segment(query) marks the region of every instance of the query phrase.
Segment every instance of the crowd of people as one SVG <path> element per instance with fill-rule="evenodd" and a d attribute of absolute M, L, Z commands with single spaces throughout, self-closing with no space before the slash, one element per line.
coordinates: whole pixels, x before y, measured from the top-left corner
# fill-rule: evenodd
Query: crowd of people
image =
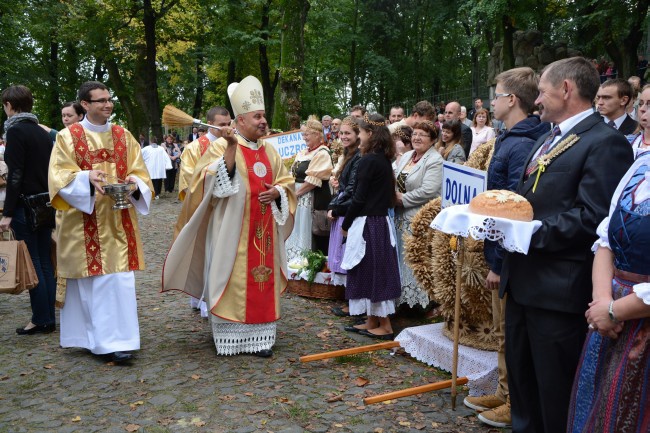
<path fill-rule="evenodd" d="M 162 278 L 162 291 L 182 290 L 209 320 L 218 355 L 249 354 L 272 357 L 280 311 L 280 296 L 289 281 L 288 263 L 316 250 L 327 255 L 333 283 L 345 286 L 347 305 L 331 309 L 335 315 L 356 317 L 344 330 L 378 340 L 394 339 L 391 317 L 401 304 L 426 309 L 436 303 L 416 279 L 405 258 L 404 237 L 411 235 L 411 221 L 423 206 L 441 195 L 444 161 L 462 164 L 479 148 L 494 147 L 486 177 L 488 189 L 509 189 L 528 199 L 542 227 L 531 236 L 528 254 L 509 252 L 496 242 L 485 241 L 485 286 L 492 296 L 493 331 L 498 340 L 498 381 L 495 395 L 467 397 L 464 404 L 480 412 L 479 420 L 496 427 L 512 426 L 514 432 L 547 432 L 646 431 L 650 425 L 646 388 L 650 383 L 650 267 L 643 250 L 650 232 L 650 86 L 641 87 L 639 78 L 603 80 L 592 61 L 578 57 L 553 62 L 538 75 L 530 68 L 517 68 L 499 73 L 489 111 L 478 97 L 469 112 L 456 100 L 438 110 L 428 101 L 417 102 L 408 115 L 403 107 L 393 106 L 386 117 L 354 105 L 346 117 L 309 117 L 300 128 L 305 144 L 289 168 L 269 141 L 261 82 L 250 76 L 227 87 L 233 114 L 221 106 L 206 112 L 208 129 L 191 131 L 184 144 L 173 131 L 159 145 L 157 137 L 135 139 L 127 130 L 109 122 L 114 104 L 108 87 L 92 80 L 80 86 L 77 101 L 62 107 L 63 130 L 53 133 L 32 114 L 33 98 L 26 86 L 11 86 L 0 95 L 6 115 L 6 195 L 0 229 L 13 228 L 17 238 L 26 241 L 40 284 L 29 292 L 33 316 L 16 334 L 50 333 L 56 330 L 54 304 L 61 301 L 60 346 L 81 347 L 117 363 L 129 362 L 140 347 L 134 272 L 145 267 L 136 214 L 146 214 L 161 191 L 174 192 L 178 173 L 178 196 L 182 203 Z M 24 197 L 47 193 L 56 212 L 57 277 L 66 290 L 58 300 L 50 251 L 54 224 L 35 227 L 25 217 L 29 204 Z M 115 211 L 103 187 L 116 182 L 132 183 L 131 207 Z"/>

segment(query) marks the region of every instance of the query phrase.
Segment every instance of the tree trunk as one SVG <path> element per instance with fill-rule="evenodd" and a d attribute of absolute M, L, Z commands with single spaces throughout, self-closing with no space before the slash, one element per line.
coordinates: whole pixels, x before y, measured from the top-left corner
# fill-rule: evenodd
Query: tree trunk
<path fill-rule="evenodd" d="M 156 60 L 156 22 L 157 18 L 151 0 L 144 0 L 143 16 L 143 20 L 145 39 L 146 54 L 144 66 L 145 102 L 146 114 L 148 118 L 153 134 L 160 139 L 162 139 L 161 109 L 158 91 Z"/>
<path fill-rule="evenodd" d="M 108 84 L 112 91 L 117 97 L 125 114 L 127 122 L 127 128 L 135 135 L 142 133 L 149 138 L 149 128 L 145 118 L 145 111 L 142 107 L 135 104 L 131 97 L 133 93 L 125 84 L 121 76 L 119 68 L 115 60 L 111 58 L 105 64 L 108 71 Z"/>
<path fill-rule="evenodd" d="M 605 41 L 605 49 L 617 66 L 618 76 L 620 78 L 626 79 L 633 75 L 636 75 L 637 65 L 637 51 L 642 41 L 645 22 L 650 4 L 650 0 L 640 0 L 636 6 L 636 10 L 634 14 L 634 19 L 626 34 L 622 38 L 618 38 L 608 28 Z"/>
<path fill-rule="evenodd" d="M 56 40 L 56 33 L 50 33 L 50 50 L 48 70 L 48 76 L 49 86 L 48 90 L 49 96 L 49 108 L 48 117 L 41 122 L 52 128 L 57 129 L 60 122 L 60 111 L 59 72 L 59 59 L 58 54 L 59 50 L 59 46 Z"/>
<path fill-rule="evenodd" d="M 356 54 L 357 42 L 356 37 L 357 33 L 359 9 L 359 0 L 354 0 L 354 9 L 352 27 L 351 31 L 352 33 L 352 43 L 350 49 L 350 55 L 348 77 L 351 91 L 350 106 L 358 105 L 358 90 L 356 72 Z"/>
<path fill-rule="evenodd" d="M 279 78 L 279 93 L 275 101 L 274 115 L 272 124 L 277 128 L 284 130 L 297 129 L 300 125 L 300 115 L 301 103 L 300 98 L 304 66 L 304 29 L 310 5 L 308 0 L 284 0 L 282 4 L 284 12 L 282 22 L 281 55 Z"/>
<path fill-rule="evenodd" d="M 515 61 L 514 57 L 513 38 L 514 32 L 515 30 L 510 16 L 506 15 L 502 16 L 503 36 L 503 54 L 502 58 L 503 62 L 503 72 L 508 70 L 514 68 Z"/>
<path fill-rule="evenodd" d="M 265 103 L 267 119 L 269 120 L 269 125 L 272 126 L 274 106 L 275 88 L 277 84 L 277 70 L 274 76 L 274 80 L 271 79 L 271 68 L 269 62 L 267 50 L 269 37 L 269 12 L 272 0 L 267 0 L 262 9 L 262 20 L 260 28 L 260 32 L 262 41 L 258 45 L 261 79 Z"/>
<path fill-rule="evenodd" d="M 204 54 L 202 46 L 197 52 L 196 65 L 196 90 L 193 108 L 192 111 L 192 116 L 195 118 L 200 118 L 202 110 L 203 102 L 204 87 L 205 77 L 205 73 L 203 68 L 204 64 Z"/>

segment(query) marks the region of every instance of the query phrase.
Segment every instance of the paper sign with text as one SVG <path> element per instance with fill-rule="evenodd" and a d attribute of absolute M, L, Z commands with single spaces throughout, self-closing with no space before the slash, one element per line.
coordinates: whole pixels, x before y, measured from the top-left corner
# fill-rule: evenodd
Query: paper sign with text
<path fill-rule="evenodd" d="M 443 169 L 442 201 L 441 204 L 442 208 L 454 205 L 459 205 L 468 204 L 471 199 L 486 189 L 486 184 L 487 172 L 467 167 L 466 166 L 448 162 L 443 162 Z"/>
<path fill-rule="evenodd" d="M 301 150 L 307 147 L 304 141 L 300 130 L 293 130 L 264 137 L 264 140 L 273 145 L 284 160 L 292 157 L 297 154 Z"/>

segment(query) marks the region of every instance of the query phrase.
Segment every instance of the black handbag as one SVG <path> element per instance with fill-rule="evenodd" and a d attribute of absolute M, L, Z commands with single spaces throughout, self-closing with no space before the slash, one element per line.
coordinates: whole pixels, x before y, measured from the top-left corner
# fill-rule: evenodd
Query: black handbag
<path fill-rule="evenodd" d="M 55 226 L 55 210 L 51 205 L 49 194 L 48 192 L 30 195 L 21 195 L 24 204 L 26 220 L 32 231 L 37 231 L 43 229 L 53 229 Z"/>

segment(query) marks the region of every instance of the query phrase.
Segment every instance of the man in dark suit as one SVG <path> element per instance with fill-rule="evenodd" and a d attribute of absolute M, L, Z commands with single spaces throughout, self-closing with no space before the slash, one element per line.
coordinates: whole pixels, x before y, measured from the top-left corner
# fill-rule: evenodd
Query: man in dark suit
<path fill-rule="evenodd" d="M 465 156 L 468 158 L 471 147 L 473 136 L 471 128 L 461 122 L 460 118 L 461 112 L 461 105 L 456 101 L 452 101 L 446 105 L 445 112 L 445 120 L 449 122 L 454 120 L 458 120 L 461 124 L 461 132 L 462 140 L 461 145 L 465 152 Z"/>
<path fill-rule="evenodd" d="M 193 127 L 192 131 L 188 136 L 188 143 L 190 143 L 199 138 L 200 136 L 198 127 Z"/>
<path fill-rule="evenodd" d="M 625 135 L 632 134 L 636 129 L 638 123 L 627 114 L 627 109 L 629 105 L 634 103 L 634 97 L 632 85 L 628 81 L 621 79 L 609 79 L 602 84 L 599 89 L 596 97 L 597 109 L 607 124 Z"/>
<path fill-rule="evenodd" d="M 545 68 L 539 83 L 539 95 L 535 103 L 542 107 L 541 119 L 555 124 L 554 130 L 538 139 L 526 161 L 526 167 L 517 187 L 517 192 L 527 198 L 533 207 L 535 219 L 542 222 L 542 226 L 532 237 L 528 254 L 510 253 L 506 255 L 501 273 L 500 294 L 508 293 L 506 309 L 506 358 L 511 404 L 513 433 L 555 433 L 565 431 L 572 384 L 587 330 L 587 324 L 584 314 L 591 299 L 592 288 L 591 275 L 593 255 L 590 249 L 596 237 L 596 227 L 608 213 L 610 200 L 617 184 L 633 160 L 631 147 L 625 138 L 603 122 L 599 114 L 593 112 L 592 105 L 600 84 L 598 72 L 587 59 L 575 57 L 554 62 Z M 540 174 L 538 159 L 542 154 L 551 160 Z"/>

